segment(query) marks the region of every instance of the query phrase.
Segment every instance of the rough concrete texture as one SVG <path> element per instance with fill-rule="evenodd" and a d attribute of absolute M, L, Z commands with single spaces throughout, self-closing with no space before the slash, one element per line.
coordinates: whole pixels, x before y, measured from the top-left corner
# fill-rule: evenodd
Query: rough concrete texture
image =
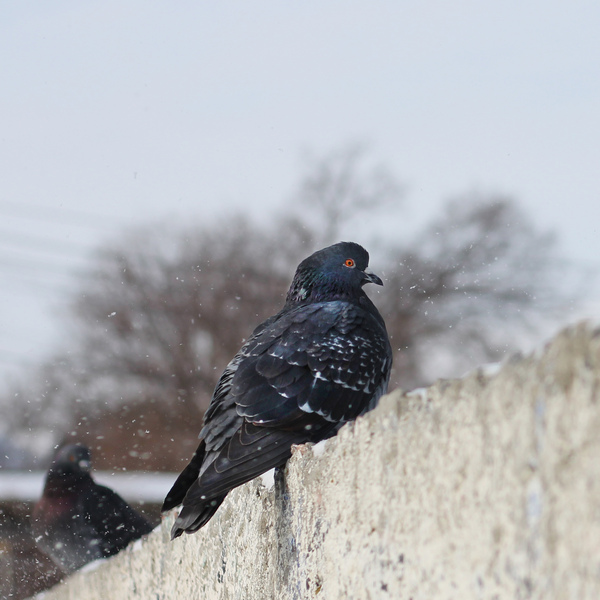
<path fill-rule="evenodd" d="M 170 517 L 148 539 L 88 573 L 79 573 L 45 595 L 45 600 L 198 599 L 445 599 L 600 598 L 600 332 L 589 325 L 580 325 L 561 333 L 535 356 L 511 359 L 495 373 L 481 369 L 460 380 L 442 381 L 422 392 L 389 394 L 372 413 L 347 426 L 316 455 L 311 447 L 299 447 L 275 487 L 269 490 L 256 480 L 233 492 L 209 525 L 198 533 L 169 542 Z"/>

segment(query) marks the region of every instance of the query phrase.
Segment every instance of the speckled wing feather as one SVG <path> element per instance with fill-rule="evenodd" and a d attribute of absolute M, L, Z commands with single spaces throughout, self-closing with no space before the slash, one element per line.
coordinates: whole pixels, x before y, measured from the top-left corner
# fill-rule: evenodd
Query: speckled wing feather
<path fill-rule="evenodd" d="M 316 413 L 328 421 L 339 423 L 353 419 L 376 403 L 387 385 L 391 363 L 388 338 L 384 328 L 373 314 L 355 303 L 337 301 L 318 303 L 293 310 L 280 319 L 275 336 L 267 336 L 247 351 L 248 355 L 240 365 L 233 378 L 230 395 L 238 407 L 237 412 L 253 423 L 267 426 L 297 428 L 304 423 L 303 413 Z"/>

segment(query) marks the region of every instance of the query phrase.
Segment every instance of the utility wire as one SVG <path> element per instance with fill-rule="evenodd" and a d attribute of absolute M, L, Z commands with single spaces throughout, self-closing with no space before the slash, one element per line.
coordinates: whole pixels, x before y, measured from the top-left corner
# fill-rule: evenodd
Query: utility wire
<path fill-rule="evenodd" d="M 61 266 L 54 264 L 42 263 L 38 261 L 30 259 L 13 258 L 7 259 L 0 256 L 0 269 L 19 272 L 23 270 L 28 271 L 32 271 L 46 273 L 52 273 L 62 275 L 68 277 L 72 275 L 82 274 L 86 272 L 79 267 L 67 266 Z"/>
<path fill-rule="evenodd" d="M 0 349 L 0 363 L 13 365 L 26 366 L 32 366 L 37 363 L 30 359 L 25 358 L 21 355 L 10 350 Z"/>
<path fill-rule="evenodd" d="M 30 251 L 43 251 L 45 254 L 49 252 L 71 257 L 75 256 L 79 253 L 90 253 L 95 247 L 75 242 L 66 242 L 62 240 L 54 240 L 25 233 L 5 230 L 0 228 L 0 244 L 9 246 L 24 248 Z"/>
<path fill-rule="evenodd" d="M 119 220 L 108 216 L 70 208 L 57 208 L 26 203 L 19 203 L 8 201 L 0 201 L 0 214 L 29 220 L 44 221 L 53 221 L 65 224 L 67 218 L 70 222 L 69 224 L 96 229 L 113 229 L 122 225 Z"/>
<path fill-rule="evenodd" d="M 42 292 L 58 296 L 65 296 L 74 291 L 73 288 L 56 281 L 45 281 L 35 278 L 24 277 L 17 275 L 11 275 L 9 284 L 5 280 L 4 285 L 0 286 L 0 294 L 5 295 L 17 295 L 30 297 L 35 294 L 39 295 Z"/>

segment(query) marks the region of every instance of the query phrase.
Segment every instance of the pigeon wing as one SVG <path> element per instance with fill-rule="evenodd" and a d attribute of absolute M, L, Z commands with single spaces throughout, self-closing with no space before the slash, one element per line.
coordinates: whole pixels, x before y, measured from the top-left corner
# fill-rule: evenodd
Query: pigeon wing
<path fill-rule="evenodd" d="M 166 507 L 176 506 L 182 499 L 183 507 L 173 529 L 173 537 L 199 529 L 214 513 L 229 490 L 288 460 L 292 445 L 326 438 L 335 433 L 341 424 L 372 408 L 387 386 L 391 364 L 391 351 L 382 321 L 362 307 L 349 302 L 335 301 L 301 306 L 279 314 L 258 328 L 226 368 L 218 383 L 200 435 L 202 442 L 193 460 L 180 476 L 167 497 Z"/>
<path fill-rule="evenodd" d="M 352 419 L 374 406 L 387 387 L 391 365 L 391 351 L 385 328 L 379 319 L 360 306 L 347 302 L 340 301 L 313 304 L 290 312 L 279 323 L 277 334 L 249 349 L 247 358 L 239 366 L 232 380 L 231 397 L 236 403 L 238 413 L 254 424 L 273 427 L 302 428 L 308 423 L 303 415 L 314 413 L 331 422 L 343 422 Z"/>
<path fill-rule="evenodd" d="M 194 473 L 184 473 L 179 477 L 189 482 L 196 474 L 198 479 L 189 488 L 184 504 L 214 498 L 275 466 L 281 465 L 289 458 L 292 445 L 325 438 L 334 433 L 342 422 L 352 419 L 369 408 L 385 389 L 389 375 L 389 365 L 384 353 L 387 337 L 384 330 L 379 334 L 379 323 L 363 310 L 348 303 L 331 302 L 302 307 L 284 315 L 247 344 L 230 364 L 220 382 L 226 377 L 228 385 L 217 385 L 222 394 L 211 404 L 201 435 L 202 462 L 198 460 Z"/>

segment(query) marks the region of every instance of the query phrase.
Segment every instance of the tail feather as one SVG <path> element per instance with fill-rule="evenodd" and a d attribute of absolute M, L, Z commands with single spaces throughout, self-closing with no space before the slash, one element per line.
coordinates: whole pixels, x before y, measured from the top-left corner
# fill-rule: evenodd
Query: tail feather
<path fill-rule="evenodd" d="M 161 512 L 169 511 L 182 503 L 189 489 L 198 478 L 199 472 L 205 453 L 205 444 L 203 440 L 198 447 L 190 462 L 177 479 L 168 493 L 161 508 Z"/>
<path fill-rule="evenodd" d="M 303 439 L 298 434 L 292 435 L 288 432 L 272 432 L 266 439 L 260 438 L 255 441 L 256 445 L 260 444 L 260 449 L 245 446 L 246 453 L 244 454 L 238 444 L 242 445 L 240 435 L 235 436 L 230 442 L 229 447 L 225 447 L 202 474 L 187 489 L 182 509 L 173 526 L 171 533 L 172 539 L 180 536 L 183 532 L 192 533 L 204 526 L 216 512 L 230 490 L 247 482 L 274 467 L 283 465 L 291 455 L 291 446 L 295 443 L 302 443 Z M 227 457 L 228 451 L 237 456 L 235 461 Z"/>
<path fill-rule="evenodd" d="M 302 427 L 298 430 L 277 430 L 265 428 L 248 423 L 244 424 L 220 450 L 207 452 L 204 440 L 200 445 L 192 460 L 176 481 L 164 502 L 163 511 L 182 504 L 182 508 L 173 526 L 171 533 L 172 539 L 180 536 L 183 532 L 192 533 L 204 526 L 216 512 L 230 490 L 247 482 L 272 468 L 284 465 L 291 455 L 291 446 L 311 440 L 311 430 Z M 319 439 L 328 437 L 329 429 L 335 430 L 336 424 L 324 421 L 319 428 L 315 427 Z M 310 422 L 319 418 L 311 414 L 305 414 L 302 422 Z"/>
<path fill-rule="evenodd" d="M 199 505 L 187 506 L 183 507 L 171 530 L 171 541 L 185 533 L 190 534 L 195 532 L 206 524 L 212 517 L 218 509 L 226 497 L 226 494 L 211 500 L 205 504 Z"/>
<path fill-rule="evenodd" d="M 281 431 L 271 431 L 266 437 L 257 437 L 252 444 L 243 444 L 247 439 L 243 440 L 240 432 L 230 440 L 229 444 L 220 451 L 203 470 L 202 474 L 189 488 L 183 502 L 184 507 L 197 504 L 201 506 L 215 498 L 225 494 L 232 489 L 247 482 L 274 467 L 283 465 L 291 455 L 291 445 L 306 442 L 306 435 Z M 246 428 L 261 429 L 247 423 Z"/>

